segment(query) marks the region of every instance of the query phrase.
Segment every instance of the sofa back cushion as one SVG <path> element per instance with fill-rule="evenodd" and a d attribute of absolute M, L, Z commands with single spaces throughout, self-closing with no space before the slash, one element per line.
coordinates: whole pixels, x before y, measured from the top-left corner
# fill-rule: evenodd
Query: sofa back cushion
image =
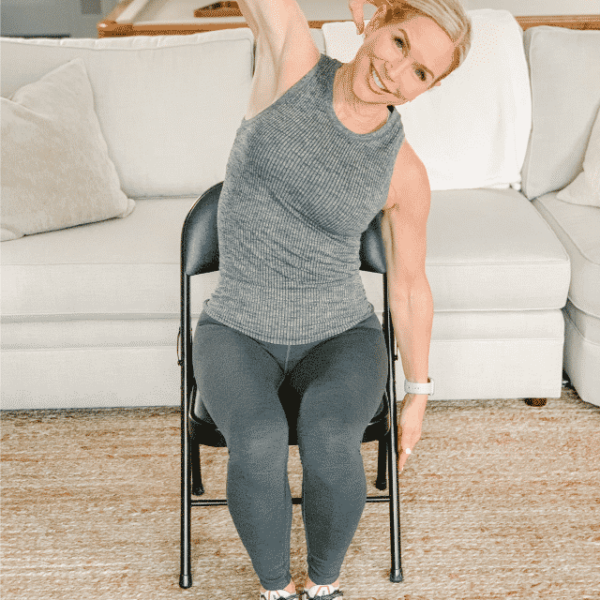
<path fill-rule="evenodd" d="M 79 57 L 83 59 L 93 91 L 95 110 L 123 191 L 128 197 L 175 196 L 199 195 L 215 183 L 224 179 L 227 160 L 238 128 L 245 113 L 250 95 L 253 64 L 253 35 L 248 27 L 189 35 L 175 36 L 137 36 L 118 38 L 92 39 L 1 38 L 1 95 L 8 98 L 19 88 L 40 78 L 57 67 Z"/>
<path fill-rule="evenodd" d="M 563 28 L 542 26 L 528 29 L 523 37 L 530 70 L 533 110 L 533 125 L 522 174 L 524 194 L 530 199 L 566 187 L 580 172 L 593 125 L 600 106 L 600 31 L 580 31 Z"/>

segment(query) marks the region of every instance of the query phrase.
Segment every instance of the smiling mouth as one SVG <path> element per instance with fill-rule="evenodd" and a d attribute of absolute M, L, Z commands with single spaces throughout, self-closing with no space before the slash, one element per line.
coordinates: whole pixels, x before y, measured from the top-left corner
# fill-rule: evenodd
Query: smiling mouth
<path fill-rule="evenodd" d="M 371 71 L 372 76 L 374 81 L 378 88 L 385 92 L 390 93 L 383 85 L 376 72 L 374 68 L 372 68 Z"/>

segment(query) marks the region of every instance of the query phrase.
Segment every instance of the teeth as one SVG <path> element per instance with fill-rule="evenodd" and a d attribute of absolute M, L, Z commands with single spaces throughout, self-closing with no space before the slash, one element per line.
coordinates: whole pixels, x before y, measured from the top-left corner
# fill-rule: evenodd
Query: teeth
<path fill-rule="evenodd" d="M 387 91 L 386 89 L 381 82 L 376 73 L 373 69 L 372 72 L 372 73 L 374 80 L 376 83 L 382 90 Z"/>

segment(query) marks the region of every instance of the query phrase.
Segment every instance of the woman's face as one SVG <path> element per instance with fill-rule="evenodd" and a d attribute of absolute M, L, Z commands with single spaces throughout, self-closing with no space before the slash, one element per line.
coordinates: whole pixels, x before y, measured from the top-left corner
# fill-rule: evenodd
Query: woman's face
<path fill-rule="evenodd" d="M 453 57 L 454 45 L 450 38 L 432 19 L 419 15 L 414 15 L 403 21 L 381 26 L 375 29 L 368 26 L 365 31 L 366 37 L 353 62 L 355 66 L 353 88 L 356 95 L 364 102 L 391 105 L 403 104 L 412 100 L 432 87 L 436 79 L 450 67 Z"/>

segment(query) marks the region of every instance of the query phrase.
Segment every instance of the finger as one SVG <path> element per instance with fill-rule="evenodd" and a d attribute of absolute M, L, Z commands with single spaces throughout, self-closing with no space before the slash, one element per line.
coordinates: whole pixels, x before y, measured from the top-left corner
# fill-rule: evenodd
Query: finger
<path fill-rule="evenodd" d="M 363 13 L 364 0 L 354 0 L 349 3 L 349 7 L 354 21 L 357 28 L 357 33 L 361 34 L 364 27 L 364 11 Z"/>
<path fill-rule="evenodd" d="M 406 461 L 406 456 L 403 452 L 402 454 L 400 454 L 398 459 L 398 463 L 397 468 L 398 466 L 398 472 L 400 473 L 403 471 L 404 465 Z"/>
<path fill-rule="evenodd" d="M 398 465 L 399 472 L 402 472 L 403 469 L 410 452 L 403 449 L 400 454 L 399 456 Z"/>

